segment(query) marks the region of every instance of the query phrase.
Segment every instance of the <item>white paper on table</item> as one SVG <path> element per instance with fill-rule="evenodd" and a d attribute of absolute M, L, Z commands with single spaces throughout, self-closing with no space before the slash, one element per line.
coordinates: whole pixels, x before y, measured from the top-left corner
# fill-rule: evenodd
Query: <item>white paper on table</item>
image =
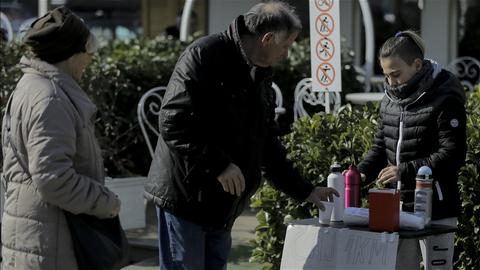
<path fill-rule="evenodd" d="M 396 233 L 384 233 L 361 231 L 345 228 L 324 227 L 319 225 L 317 219 L 308 219 L 293 222 L 288 226 L 281 261 L 281 270 L 315 270 L 319 269 L 328 270 L 395 270 L 399 235 Z"/>
<path fill-rule="evenodd" d="M 348 207 L 344 209 L 344 215 L 343 220 L 344 224 L 348 226 L 364 226 L 368 225 L 369 221 L 369 209 L 366 208 Z"/>
<path fill-rule="evenodd" d="M 348 226 L 363 226 L 368 225 L 369 221 L 369 209 L 365 208 L 349 207 L 345 208 L 344 215 L 344 224 Z M 399 225 L 401 229 L 410 230 L 421 230 L 425 228 L 424 219 L 421 217 L 417 216 L 410 212 L 406 212 L 400 211 L 400 218 Z"/>
<path fill-rule="evenodd" d="M 412 230 L 420 230 L 424 229 L 425 225 L 424 220 L 422 217 L 417 216 L 410 212 L 402 212 L 404 211 L 400 212 L 400 227 L 401 229 Z"/>

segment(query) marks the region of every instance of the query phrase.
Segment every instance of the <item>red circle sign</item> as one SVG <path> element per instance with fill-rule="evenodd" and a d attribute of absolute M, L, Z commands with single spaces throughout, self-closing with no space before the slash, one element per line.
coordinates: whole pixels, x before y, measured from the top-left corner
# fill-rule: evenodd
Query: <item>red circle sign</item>
<path fill-rule="evenodd" d="M 332 40 L 329 39 L 325 37 L 324 37 L 317 42 L 316 50 L 317 56 L 320 60 L 325 61 L 329 61 L 334 56 L 335 50 L 335 45 Z"/>
<path fill-rule="evenodd" d="M 325 12 L 330 10 L 333 6 L 334 2 L 334 0 L 315 0 L 315 4 L 318 10 Z"/>
<path fill-rule="evenodd" d="M 335 78 L 335 72 L 334 68 L 330 63 L 324 62 L 319 65 L 316 72 L 317 80 L 322 86 L 328 86 L 332 84 Z"/>
<path fill-rule="evenodd" d="M 333 17 L 330 14 L 326 13 L 321 13 L 317 18 L 315 24 L 315 28 L 318 34 L 322 36 L 328 36 L 332 34 L 334 30 L 335 25 Z"/>

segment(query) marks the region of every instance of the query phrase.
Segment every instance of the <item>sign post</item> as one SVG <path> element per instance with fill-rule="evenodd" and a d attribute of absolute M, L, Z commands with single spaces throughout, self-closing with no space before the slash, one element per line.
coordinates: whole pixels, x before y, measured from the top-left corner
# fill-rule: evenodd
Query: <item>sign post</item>
<path fill-rule="evenodd" d="M 325 96 L 325 109 L 328 114 L 330 111 L 330 92 L 341 92 L 341 56 L 340 23 L 339 0 L 310 0 L 310 37 L 311 57 L 312 91 L 322 92 Z"/>

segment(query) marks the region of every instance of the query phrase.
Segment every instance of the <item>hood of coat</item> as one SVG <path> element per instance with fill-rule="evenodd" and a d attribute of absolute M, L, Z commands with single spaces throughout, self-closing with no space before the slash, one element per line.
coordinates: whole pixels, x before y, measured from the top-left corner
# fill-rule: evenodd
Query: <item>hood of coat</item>
<path fill-rule="evenodd" d="M 433 95 L 451 95 L 463 102 L 465 101 L 465 93 L 458 80 L 454 75 L 447 71 L 442 69 L 440 65 L 435 61 L 430 59 L 426 59 L 421 70 L 411 79 L 406 84 L 395 87 L 390 86 L 385 79 L 384 85 L 385 93 L 387 98 L 403 107 L 416 101 L 426 94 Z"/>
<path fill-rule="evenodd" d="M 60 87 L 65 93 L 73 104 L 80 115 L 85 122 L 92 121 L 97 111 L 97 108 L 86 93 L 72 77 L 55 66 L 37 58 L 28 58 L 24 56 L 21 59 L 19 64 L 23 73 L 37 75 L 48 79 L 55 83 L 55 87 Z"/>

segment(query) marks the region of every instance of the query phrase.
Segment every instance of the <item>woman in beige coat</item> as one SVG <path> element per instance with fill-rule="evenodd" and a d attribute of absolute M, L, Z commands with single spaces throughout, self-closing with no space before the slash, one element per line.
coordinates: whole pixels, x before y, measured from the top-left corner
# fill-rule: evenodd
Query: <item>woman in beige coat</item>
<path fill-rule="evenodd" d="M 99 146 L 95 137 L 93 123 L 96 107 L 78 84 L 85 69 L 90 62 L 97 46 L 96 40 L 81 19 L 65 8 L 57 8 L 34 22 L 23 40 L 29 46 L 35 57 L 31 58 L 23 57 L 20 62 L 24 73 L 10 99 L 8 108 L 10 115 L 10 132 L 7 131 L 5 116 L 2 127 L 2 147 L 4 158 L 2 183 L 6 189 L 5 207 L 2 220 L 2 244 L 3 270 L 18 269 L 74 270 L 78 268 L 76 262 L 70 233 L 65 220 L 64 210 L 75 214 L 83 213 L 102 218 L 116 217 L 120 209 L 120 202 L 115 194 L 104 186 L 104 169 Z M 22 164 L 30 171 L 26 173 Z"/>

